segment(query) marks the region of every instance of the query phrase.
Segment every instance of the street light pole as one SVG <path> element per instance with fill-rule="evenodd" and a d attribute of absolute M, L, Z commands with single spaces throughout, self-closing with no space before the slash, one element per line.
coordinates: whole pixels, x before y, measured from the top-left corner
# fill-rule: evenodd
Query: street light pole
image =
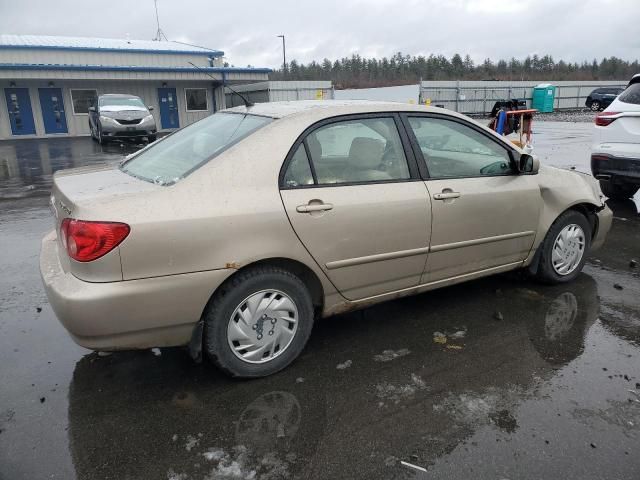
<path fill-rule="evenodd" d="M 283 59 L 283 76 L 285 75 L 287 66 L 286 59 L 286 50 L 285 35 L 278 35 L 277 37 L 282 39 Z"/>

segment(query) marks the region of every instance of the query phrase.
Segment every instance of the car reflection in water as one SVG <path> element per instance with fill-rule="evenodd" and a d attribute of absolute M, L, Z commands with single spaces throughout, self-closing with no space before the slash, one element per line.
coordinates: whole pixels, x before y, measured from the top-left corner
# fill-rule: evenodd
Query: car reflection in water
<path fill-rule="evenodd" d="M 180 349 L 165 349 L 159 357 L 150 352 L 124 352 L 102 358 L 90 353 L 77 364 L 70 389 L 69 432 L 73 460 L 79 479 L 116 478 L 208 479 L 213 478 L 354 478 L 410 478 L 415 474 L 398 463 L 403 459 L 426 467 L 464 442 L 481 426 L 490 424 L 508 434 L 518 430 L 517 405 L 537 395 L 535 386 L 552 378 L 557 368 L 577 358 L 583 352 L 586 334 L 600 310 L 595 280 L 584 273 L 571 285 L 544 287 L 520 279 L 519 275 L 505 275 L 385 304 L 320 322 L 303 356 L 289 368 L 274 376 L 249 382 L 228 380 L 206 366 L 195 366 Z M 448 338 L 446 345 L 432 341 L 436 331 Z M 351 359 L 351 367 L 338 370 L 336 365 Z M 492 319 L 497 309 L 503 314 L 503 322 Z"/>
<path fill-rule="evenodd" d="M 49 196 L 51 188 L 53 174 L 59 170 L 94 164 L 118 162 L 125 156 L 138 150 L 147 144 L 133 141 L 114 142 L 101 146 L 82 137 L 70 137 L 64 138 L 0 141 L 0 200 L 22 198 L 38 196 Z"/>

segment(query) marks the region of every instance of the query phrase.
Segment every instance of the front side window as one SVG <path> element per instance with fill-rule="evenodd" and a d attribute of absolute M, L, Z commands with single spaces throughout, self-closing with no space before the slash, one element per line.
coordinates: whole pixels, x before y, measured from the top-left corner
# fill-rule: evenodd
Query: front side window
<path fill-rule="evenodd" d="M 77 115 L 80 114 L 88 114 L 90 106 L 95 106 L 97 97 L 97 91 L 92 89 L 71 89 L 71 96 L 73 109 L 73 113 Z"/>
<path fill-rule="evenodd" d="M 185 88 L 186 103 L 187 111 L 208 111 L 207 94 L 207 90 L 204 88 Z"/>
<path fill-rule="evenodd" d="M 370 182 L 409 179 L 410 173 L 398 131 L 393 118 L 369 118 L 367 119 L 347 120 L 330 124 L 319 128 L 308 135 L 305 140 L 316 175 L 318 184 L 337 184 L 357 182 Z"/>
<path fill-rule="evenodd" d="M 627 89 L 623 91 L 617 99 L 622 102 L 639 105 L 640 103 L 640 83 L 631 84 Z"/>
<path fill-rule="evenodd" d="M 120 166 L 121 170 L 135 177 L 161 185 L 172 185 L 213 158 L 227 148 L 240 141 L 272 121 L 270 118 L 246 114 L 217 113 L 176 132 L 152 145 Z"/>
<path fill-rule="evenodd" d="M 470 127 L 454 121 L 429 117 L 409 117 L 409 122 L 425 160 L 431 178 L 448 178 L 505 175 L 514 173 L 512 169 L 510 157 L 507 149 L 491 139 Z"/>

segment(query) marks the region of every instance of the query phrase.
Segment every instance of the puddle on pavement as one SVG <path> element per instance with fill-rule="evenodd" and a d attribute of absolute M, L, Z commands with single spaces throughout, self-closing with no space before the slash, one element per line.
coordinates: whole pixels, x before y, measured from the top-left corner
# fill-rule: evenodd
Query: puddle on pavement
<path fill-rule="evenodd" d="M 48 195 L 51 187 L 52 175 L 59 170 L 106 162 L 119 162 L 124 156 L 136 151 L 145 145 L 130 141 L 109 143 L 101 146 L 87 138 L 63 138 L 36 140 L 13 140 L 0 142 L 0 200 L 23 198 L 37 196 Z"/>
<path fill-rule="evenodd" d="M 558 450 L 558 443 L 574 440 L 575 431 L 601 429 L 600 422 L 640 421 L 635 405 L 627 406 L 628 389 L 634 389 L 640 372 L 622 368 L 620 356 L 638 363 L 638 353 L 624 340 L 612 335 L 598 318 L 602 302 L 609 301 L 592 276 L 584 274 L 568 286 L 541 287 L 514 275 L 505 275 L 399 301 L 319 322 L 307 349 L 296 363 L 276 376 L 249 382 L 230 381 L 206 366 L 194 367 L 180 349 L 163 349 L 160 357 L 150 352 L 116 353 L 106 358 L 87 354 L 76 366 L 69 391 L 69 444 L 78 478 L 172 478 L 176 479 L 237 478 L 404 478 L 422 474 L 417 469 L 409 473 L 400 461 L 447 473 L 448 478 L 467 478 L 482 467 L 485 448 L 498 458 L 509 441 L 529 450 L 528 456 L 554 464 L 545 452 Z M 603 446 L 614 438 L 622 456 L 626 450 L 638 456 L 637 428 L 626 425 L 628 438 L 602 431 L 588 440 Z M 433 341 L 433 332 L 465 332 L 454 340 L 464 348 L 455 351 Z M 610 382 L 604 391 L 583 399 L 585 385 Z M 464 454 L 466 467 L 456 471 L 447 460 Z M 599 355 L 612 373 L 630 376 L 611 379 L 598 363 Z M 350 369 L 336 370 L 336 361 L 351 359 Z M 504 474 L 515 475 L 517 463 L 507 462 Z M 504 314 L 501 322 L 492 317 L 497 308 Z M 578 371 L 591 371 L 586 381 Z M 628 335 L 640 337 L 640 327 Z"/>

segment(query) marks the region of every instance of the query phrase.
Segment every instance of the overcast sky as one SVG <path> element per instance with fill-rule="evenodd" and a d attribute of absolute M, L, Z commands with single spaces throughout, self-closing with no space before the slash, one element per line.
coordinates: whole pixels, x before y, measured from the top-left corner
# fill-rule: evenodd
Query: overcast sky
<path fill-rule="evenodd" d="M 612 55 L 631 60 L 640 58 L 640 0 L 316 0 L 312 1 L 296 0 L 158 0 L 161 26 L 168 38 L 223 50 L 228 61 L 236 66 L 253 66 L 276 67 L 282 62 L 281 40 L 275 35 L 286 34 L 287 58 L 305 62 L 327 58 L 333 59 L 358 53 L 364 56 L 389 56 L 398 51 L 413 55 L 468 53 L 477 63 L 487 57 L 497 59 L 549 53 L 557 60 L 580 61 Z M 132 39 L 152 39 L 156 32 L 153 0 L 104 0 L 100 1 L 40 0 L 0 0 L 0 32 L 10 34 L 31 34 L 125 38 L 128 33 Z"/>

